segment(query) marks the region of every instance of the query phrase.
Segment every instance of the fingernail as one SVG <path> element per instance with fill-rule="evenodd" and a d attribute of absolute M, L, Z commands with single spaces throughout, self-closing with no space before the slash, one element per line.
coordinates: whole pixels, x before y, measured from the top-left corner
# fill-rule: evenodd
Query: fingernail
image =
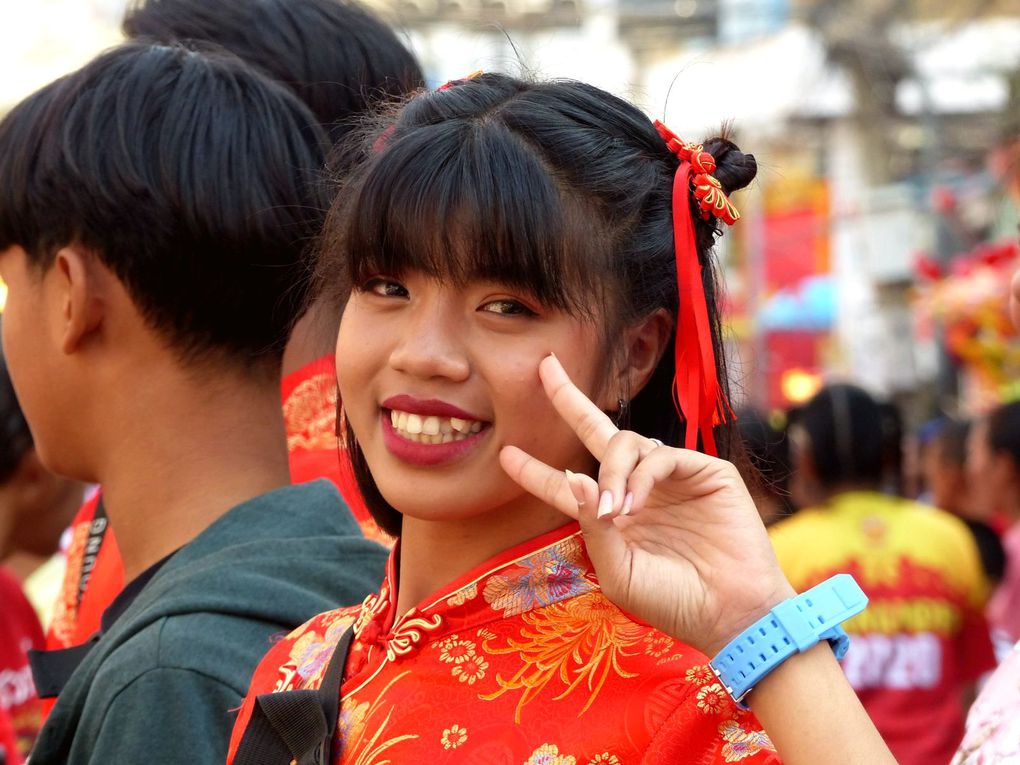
<path fill-rule="evenodd" d="M 597 513 L 597 518 L 602 518 L 612 513 L 613 507 L 613 497 L 610 491 L 607 490 L 601 493 Z"/>
<path fill-rule="evenodd" d="M 625 496 L 623 504 L 620 513 L 622 515 L 629 515 L 631 511 L 632 506 L 634 497 L 633 492 L 628 492 Z"/>

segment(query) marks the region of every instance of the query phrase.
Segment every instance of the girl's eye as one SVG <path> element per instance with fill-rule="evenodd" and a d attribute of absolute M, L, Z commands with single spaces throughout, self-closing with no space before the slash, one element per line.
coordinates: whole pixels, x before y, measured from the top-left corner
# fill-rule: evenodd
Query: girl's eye
<path fill-rule="evenodd" d="M 406 298 L 409 294 L 406 288 L 401 284 L 391 279 L 380 277 L 375 277 L 365 282 L 361 287 L 361 291 L 368 292 L 383 297 L 397 297 Z"/>
<path fill-rule="evenodd" d="M 530 317 L 537 316 L 537 313 L 520 301 L 512 299 L 498 299 L 487 302 L 483 305 L 480 310 L 495 313 L 500 315 L 517 316 L 526 316 Z"/>

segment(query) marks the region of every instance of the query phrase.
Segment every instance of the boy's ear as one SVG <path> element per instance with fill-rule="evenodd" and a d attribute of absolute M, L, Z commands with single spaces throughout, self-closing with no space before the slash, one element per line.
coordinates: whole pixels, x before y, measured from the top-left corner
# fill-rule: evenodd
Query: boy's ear
<path fill-rule="evenodd" d="M 75 246 L 68 246 L 59 250 L 55 258 L 54 269 L 62 312 L 62 349 L 65 354 L 73 353 L 102 326 L 105 310 L 102 287 L 105 282 L 102 266 L 91 252 Z"/>
<path fill-rule="evenodd" d="M 624 352 L 618 382 L 623 397 L 633 399 L 645 386 L 657 367 L 669 343 L 674 325 L 673 320 L 665 309 L 659 309 L 638 323 L 626 329 L 623 336 Z"/>

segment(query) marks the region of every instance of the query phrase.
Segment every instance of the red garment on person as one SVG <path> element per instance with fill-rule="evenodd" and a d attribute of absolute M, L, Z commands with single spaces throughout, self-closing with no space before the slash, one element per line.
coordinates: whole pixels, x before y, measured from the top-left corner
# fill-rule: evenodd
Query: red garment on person
<path fill-rule="evenodd" d="M 43 648 L 44 636 L 35 611 L 23 592 L 19 581 L 5 569 L 0 568 L 0 686 L 0 713 L 6 717 L 13 733 L 14 745 L 11 761 L 17 763 L 28 754 L 41 726 L 41 706 L 35 690 L 28 661 L 28 650 Z"/>
<path fill-rule="evenodd" d="M 5 765 L 21 765 L 22 760 L 17 750 L 16 739 L 14 732 L 13 726 L 6 712 L 0 709 L 0 763 L 5 763 Z"/>
<path fill-rule="evenodd" d="M 395 613 L 396 551 L 391 555 L 387 577 L 378 596 L 369 596 L 362 605 L 319 615 L 275 645 L 260 663 L 234 729 L 227 763 L 232 763 L 258 693 L 318 688 L 335 646 L 346 629 L 353 624 L 355 633 L 345 671 L 335 750 L 337 763 L 515 763 L 528 765 L 620 765 L 627 763 L 743 763 L 757 765 L 780 763 L 772 745 L 752 714 L 737 709 L 699 652 L 625 615 L 602 594 L 576 522 L 504 552 L 440 590 L 420 607 L 398 619 Z"/>
<path fill-rule="evenodd" d="M 294 484 L 326 477 L 335 484 L 367 537 L 392 547 L 393 539 L 380 529 L 368 511 L 357 485 L 347 451 L 339 445 L 337 434 L 337 411 L 338 391 L 333 356 L 325 356 L 286 376 L 281 382 L 281 393 L 288 443 L 291 479 Z"/>
<path fill-rule="evenodd" d="M 874 492 L 846 492 L 833 498 L 821 508 L 806 509 L 770 527 L 770 536 L 780 564 L 794 588 L 801 592 L 838 573 L 851 573 L 870 599 L 866 611 L 843 624 L 852 639 L 842 665 L 849 681 L 900 765 L 947 765 L 964 734 L 963 694 L 976 680 L 996 666 L 988 627 L 982 613 L 988 590 L 973 537 L 961 520 L 941 511 Z"/>

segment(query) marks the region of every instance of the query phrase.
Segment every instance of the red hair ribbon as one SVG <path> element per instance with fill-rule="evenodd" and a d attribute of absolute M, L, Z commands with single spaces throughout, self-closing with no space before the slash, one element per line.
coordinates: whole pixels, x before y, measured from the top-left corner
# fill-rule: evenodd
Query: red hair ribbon
<path fill-rule="evenodd" d="M 676 377 L 673 390 L 675 406 L 687 424 L 684 448 L 697 449 L 700 434 L 703 451 L 713 456 L 717 454 L 713 428 L 727 420 L 733 413 L 719 384 L 707 305 L 690 204 L 692 192 L 704 219 L 714 216 L 731 225 L 740 217 L 713 174 L 716 168 L 715 158 L 702 145 L 685 143 L 658 120 L 653 124 L 669 148 L 681 161 L 674 178 L 672 207 L 679 301 L 675 348 Z"/>

